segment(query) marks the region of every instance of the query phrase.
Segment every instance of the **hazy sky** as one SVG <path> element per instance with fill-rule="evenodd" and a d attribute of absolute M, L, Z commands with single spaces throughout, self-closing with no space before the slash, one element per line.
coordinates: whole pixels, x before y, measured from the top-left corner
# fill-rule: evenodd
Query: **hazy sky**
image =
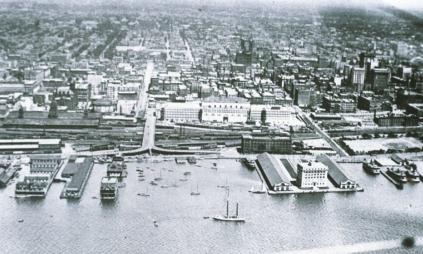
<path fill-rule="evenodd" d="M 423 9 L 423 0 L 34 0 L 32 1 L 48 3 L 50 2 L 59 3 L 86 4 L 89 3 L 108 3 L 121 4 L 125 3 L 129 4 L 134 3 L 142 3 L 155 2 L 159 1 L 162 3 L 171 2 L 175 3 L 182 2 L 186 2 L 199 4 L 206 5 L 211 2 L 218 3 L 226 3 L 239 4 L 245 2 L 249 2 L 258 3 L 260 2 L 274 4 L 285 4 L 290 5 L 292 4 L 308 6 L 325 5 L 346 5 L 354 5 L 358 6 L 365 5 L 385 4 L 392 5 L 396 7 L 407 9 Z M 8 2 L 12 1 L 16 2 L 20 1 L 25 2 L 29 2 L 32 0 L 0 0 L 0 2 Z"/>

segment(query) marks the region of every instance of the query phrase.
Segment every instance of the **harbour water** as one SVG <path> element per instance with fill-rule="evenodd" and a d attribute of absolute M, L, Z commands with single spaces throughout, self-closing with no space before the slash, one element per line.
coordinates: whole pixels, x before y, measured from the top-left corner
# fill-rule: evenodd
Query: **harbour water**
<path fill-rule="evenodd" d="M 125 187 L 120 188 L 117 200 L 110 202 L 101 201 L 99 195 L 101 177 L 106 175 L 106 165 L 95 165 L 80 201 L 59 199 L 64 183 L 53 183 L 45 199 L 14 199 L 14 185 L 0 190 L 0 223 L 1 227 L 0 242 L 3 253 L 269 253 L 318 247 L 397 239 L 407 236 L 423 236 L 423 184 L 406 184 L 403 190 L 399 190 L 382 176 L 369 176 L 362 169 L 361 164 L 342 164 L 347 173 L 364 187 L 365 192 L 270 196 L 252 194 L 247 191 L 253 186 L 260 187 L 261 183 L 256 172 L 248 170 L 237 160 L 199 160 L 197 165 L 177 164 L 173 161 L 157 163 L 149 162 L 138 162 L 128 163 L 128 177 L 123 180 Z M 226 189 L 216 187 L 227 182 L 230 187 L 231 212 L 235 211 L 235 202 L 240 204 L 240 216 L 246 219 L 246 223 L 240 224 L 221 223 L 202 217 L 218 215 L 225 212 Z M 419 247 L 410 251 L 396 249 L 376 253 L 423 253 L 423 248 Z M 138 181 L 137 167 L 144 169 L 145 181 Z M 163 179 L 154 187 L 149 182 L 161 174 Z M 201 195 L 191 197 L 190 192 L 197 187 Z M 150 197 L 136 195 L 147 191 Z M 212 169 L 213 162 L 217 162 L 217 170 Z M 188 170 L 192 174 L 183 176 Z M 179 181 L 186 177 L 188 181 Z"/>

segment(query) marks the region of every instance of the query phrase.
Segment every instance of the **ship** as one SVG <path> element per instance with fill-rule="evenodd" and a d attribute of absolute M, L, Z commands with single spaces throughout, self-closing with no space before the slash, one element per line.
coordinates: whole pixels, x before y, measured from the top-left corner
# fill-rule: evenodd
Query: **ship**
<path fill-rule="evenodd" d="M 415 164 L 410 164 L 405 166 L 406 170 L 407 168 L 406 174 L 410 182 L 420 182 L 420 175 Z"/>
<path fill-rule="evenodd" d="M 100 193 L 101 199 L 106 200 L 112 200 L 116 199 L 118 190 L 118 179 L 114 177 L 103 177 L 101 181 Z"/>
<path fill-rule="evenodd" d="M 363 165 L 363 170 L 364 170 L 368 173 L 374 175 L 380 174 L 380 167 L 376 165 L 373 161 L 372 159 L 370 162 L 364 162 Z"/>
<path fill-rule="evenodd" d="M 239 218 L 238 211 L 238 203 L 236 203 L 236 210 L 235 215 L 230 216 L 229 213 L 229 201 L 227 198 L 226 205 L 226 214 L 222 215 L 218 215 L 213 217 L 214 220 L 216 221 L 233 222 L 237 222 L 235 223 L 241 222 L 245 222 L 245 219 L 240 217 Z"/>
<path fill-rule="evenodd" d="M 406 171 L 404 168 L 400 167 L 392 167 L 387 169 L 387 175 L 388 173 L 391 177 L 400 182 L 403 183 L 407 182 Z"/>

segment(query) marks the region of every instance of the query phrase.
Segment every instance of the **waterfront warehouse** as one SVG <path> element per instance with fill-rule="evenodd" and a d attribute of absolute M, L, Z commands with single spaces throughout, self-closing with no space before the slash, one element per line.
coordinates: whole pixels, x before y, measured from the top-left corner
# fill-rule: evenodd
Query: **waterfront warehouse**
<path fill-rule="evenodd" d="M 55 174 L 57 171 L 59 167 L 61 162 L 61 158 L 60 155 L 33 155 L 31 156 L 30 157 L 30 173 L 32 173 Z"/>
<path fill-rule="evenodd" d="M 328 155 L 324 154 L 319 156 L 316 159 L 328 167 L 328 174 L 329 178 L 334 184 L 337 188 L 346 189 L 354 189 L 358 188 L 358 184 L 353 180 L 350 179 L 343 171 L 338 164 L 331 159 Z"/>
<path fill-rule="evenodd" d="M 264 153 L 257 156 L 257 162 L 259 169 L 261 172 L 265 181 L 270 189 L 276 191 L 281 191 L 292 190 L 292 184 L 290 178 L 281 171 L 281 167 L 277 160 L 271 155 L 267 153 Z"/>
<path fill-rule="evenodd" d="M 69 161 L 67 167 L 69 167 L 66 173 L 68 176 L 71 172 L 75 172 L 71 176 L 71 180 L 65 188 L 64 193 L 65 198 L 80 198 L 88 178 L 93 166 L 93 157 L 79 157 L 74 160 Z M 63 177 L 63 172 L 62 175 Z"/>

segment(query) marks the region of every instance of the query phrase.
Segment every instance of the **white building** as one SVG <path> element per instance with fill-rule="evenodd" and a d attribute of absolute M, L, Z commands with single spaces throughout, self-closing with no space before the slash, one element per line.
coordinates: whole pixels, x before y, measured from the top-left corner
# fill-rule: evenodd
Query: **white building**
<path fill-rule="evenodd" d="M 250 103 L 246 99 L 240 98 L 214 97 L 207 97 L 202 103 L 202 121 L 211 122 L 227 122 L 236 123 L 234 122 L 243 123 L 248 120 L 248 113 L 250 109 Z"/>
<path fill-rule="evenodd" d="M 169 121 L 174 122 L 198 122 L 199 120 L 201 107 L 200 102 L 196 101 L 180 103 L 173 102 L 169 102 L 165 103 L 161 109 L 161 120 Z"/>
<path fill-rule="evenodd" d="M 114 81 L 110 81 L 107 85 L 107 94 L 108 98 L 115 102 L 119 100 L 119 93 L 128 93 L 133 92 L 138 93 L 139 90 L 141 86 L 141 82 L 131 82 L 125 83 L 125 84 L 118 80 L 112 80 Z"/>
<path fill-rule="evenodd" d="M 262 118 L 262 114 L 265 114 L 266 122 L 274 125 L 283 125 L 290 126 L 296 123 L 296 113 L 293 107 L 287 107 L 272 105 L 251 105 L 250 114 L 250 121 L 257 121 L 261 122 Z"/>
<path fill-rule="evenodd" d="M 322 163 L 317 161 L 302 161 L 297 164 L 297 180 L 299 188 L 315 188 L 313 187 L 323 188 L 328 187 L 327 177 L 328 173 L 328 167 Z"/>

